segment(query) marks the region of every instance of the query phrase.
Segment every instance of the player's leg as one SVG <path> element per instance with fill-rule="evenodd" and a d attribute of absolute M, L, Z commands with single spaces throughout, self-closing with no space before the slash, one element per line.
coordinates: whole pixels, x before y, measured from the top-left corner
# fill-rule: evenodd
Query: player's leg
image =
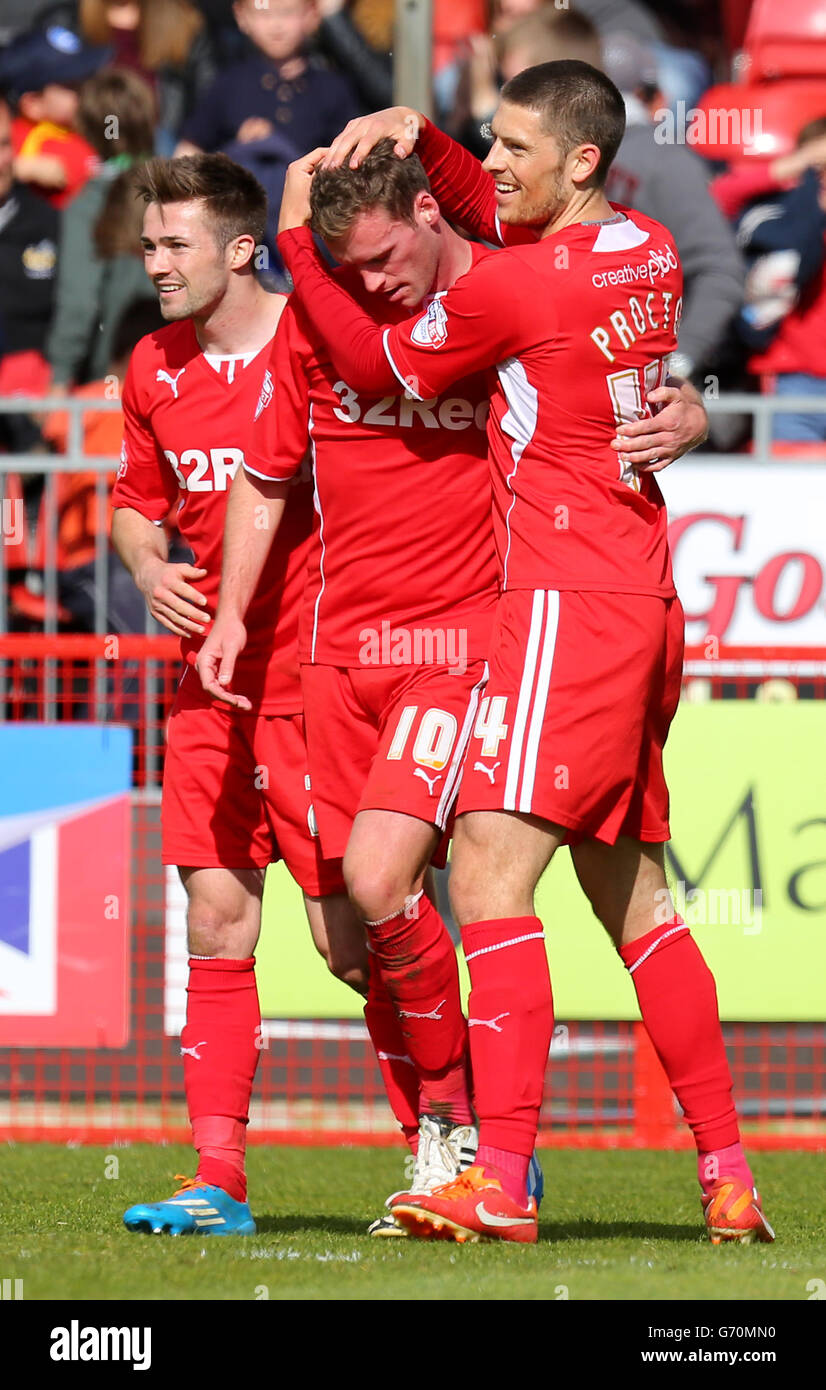
<path fill-rule="evenodd" d="M 773 1238 L 754 1193 L 753 1177 L 742 1146 L 732 1092 L 732 1081 L 720 1025 L 714 979 L 688 929 L 675 913 L 666 882 L 663 844 L 641 842 L 622 836 L 612 845 L 589 839 L 571 848 L 574 867 L 596 915 L 611 937 L 634 983 L 642 1019 L 693 1135 L 698 1151 L 698 1176 L 710 1217 L 713 1239 Z"/>
<path fill-rule="evenodd" d="M 198 1162 L 196 1176 L 168 1201 L 129 1208 L 123 1219 L 130 1230 L 159 1233 L 252 1234 L 256 1230 L 246 1199 L 245 1148 L 251 1094 L 261 1049 L 260 1014 L 253 955 L 259 932 L 264 870 L 201 867 L 179 869 L 187 895 L 187 934 L 189 957 L 186 1024 L 181 1034 L 185 1094 Z"/>
<path fill-rule="evenodd" d="M 564 828 L 544 823 L 535 817 L 504 812 L 477 812 L 460 815 L 456 824 L 450 882 L 451 905 L 460 927 L 471 983 L 468 1018 L 475 1101 L 479 1122 L 479 1145 L 474 1167 L 436 1195 L 395 1201 L 391 1209 L 414 1234 L 450 1234 L 459 1240 L 475 1240 L 486 1234 L 518 1241 L 536 1240 L 536 1215 L 527 1193 L 528 1172 L 534 1150 L 547 1060 L 553 1029 L 553 1005 L 542 923 L 534 914 L 534 889 L 565 833 Z"/>
<path fill-rule="evenodd" d="M 305 891 L 304 904 L 314 946 L 325 961 L 331 974 L 362 996 L 367 996 L 369 965 L 364 924 L 354 909 L 346 893 L 335 893 L 322 896 L 312 896 Z"/>
<path fill-rule="evenodd" d="M 415 1064 L 421 1088 L 420 1113 L 441 1117 L 455 1124 L 468 1125 L 473 1121 L 467 1066 L 467 1032 L 461 1005 L 455 947 L 436 907 L 424 892 L 424 874 L 438 845 L 441 830 L 425 821 L 402 812 L 368 809 L 357 814 L 344 859 L 344 874 L 350 896 L 367 928 L 371 950 L 401 1022 L 407 1052 Z"/>
<path fill-rule="evenodd" d="M 263 717 L 257 722 L 255 751 L 258 768 L 272 768 L 274 775 L 266 777 L 265 799 L 272 834 L 290 872 L 303 891 L 313 941 L 332 973 L 365 998 L 365 1019 L 378 1059 L 391 1109 L 408 1139 L 418 1133 L 418 1082 L 409 1061 L 397 1017 L 368 952 L 365 926 L 345 891 L 341 861 L 370 757 L 359 741 L 359 723 L 352 729 L 340 687 L 340 672 L 327 668 L 304 668 L 309 706 L 318 714 L 313 696 L 317 693 L 323 732 L 333 733 L 335 757 L 320 758 L 326 747 L 314 748 L 319 786 L 308 775 L 305 716 Z M 343 770 L 337 756 L 349 729 L 350 756 Z M 338 717 L 347 720 L 347 729 L 340 727 Z M 320 839 L 326 829 L 326 846 Z"/>

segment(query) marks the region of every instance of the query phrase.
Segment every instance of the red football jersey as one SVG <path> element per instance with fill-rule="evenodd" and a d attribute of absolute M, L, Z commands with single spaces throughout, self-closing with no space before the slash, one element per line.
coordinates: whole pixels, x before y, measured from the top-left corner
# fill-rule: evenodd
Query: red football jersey
<path fill-rule="evenodd" d="M 644 394 L 665 381 L 667 355 L 674 350 L 682 303 L 682 273 L 671 233 L 652 219 L 620 209 L 610 222 L 573 224 L 535 243 L 498 251 L 482 259 L 446 293 L 436 296 L 423 315 L 379 332 L 323 270 L 303 228 L 279 238 L 307 313 L 316 331 L 337 331 L 330 348 L 337 363 L 361 389 L 388 389 L 393 378 L 416 397 L 435 395 L 471 372 L 488 366 L 491 408 L 488 426 L 497 546 L 504 588 L 597 590 L 671 596 L 674 592 L 666 532 L 666 510 L 655 476 L 624 468 L 611 446 L 618 424 L 650 414 Z"/>
<path fill-rule="evenodd" d="M 214 616 L 220 582 L 223 529 L 229 485 L 249 447 L 253 417 L 260 400 L 269 353 L 265 346 L 245 367 L 237 358 L 219 374 L 205 359 L 190 319 L 165 326 L 140 340 L 132 355 L 123 392 L 124 436 L 122 459 L 112 505 L 132 507 L 156 523 L 164 520 L 177 499 L 176 523 L 194 553 L 194 563 L 208 571 L 195 585 L 206 598 L 208 612 Z M 237 663 L 233 689 L 247 696 L 258 710 L 272 714 L 296 713 L 302 709 L 297 660 L 297 630 L 312 524 L 312 489 L 296 469 L 296 485 L 245 620 L 249 640 Z M 204 638 L 194 637 L 181 640 L 182 654 L 191 664 Z"/>
<path fill-rule="evenodd" d="M 486 437 L 487 391 L 484 376 L 458 373 L 436 400 L 401 400 L 395 392 L 379 397 L 356 393 L 339 375 L 307 325 L 299 306 L 289 301 L 273 343 L 267 390 L 246 455 L 246 469 L 266 479 L 289 479 L 301 466 L 310 436 L 312 446 L 317 520 L 300 627 L 299 652 L 301 661 L 339 666 L 458 663 L 485 657 L 498 591 L 497 570 L 490 516 L 490 491 Z M 368 309 L 373 322 L 386 324 L 407 315 L 382 296 L 366 295 L 356 274 L 338 276 Z M 477 246 L 473 259 L 479 263 L 490 254 Z"/>

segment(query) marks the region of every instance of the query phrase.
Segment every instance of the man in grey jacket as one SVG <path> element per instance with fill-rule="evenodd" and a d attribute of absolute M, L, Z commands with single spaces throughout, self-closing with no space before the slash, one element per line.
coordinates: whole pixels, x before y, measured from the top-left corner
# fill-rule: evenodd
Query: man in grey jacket
<path fill-rule="evenodd" d="M 658 141 L 653 113 L 664 104 L 658 88 L 656 65 L 649 50 L 630 35 L 616 34 L 603 39 L 603 68 L 622 92 L 626 107 L 626 132 L 609 175 L 606 193 L 610 201 L 629 205 L 665 224 L 674 236 L 684 269 L 685 297 L 674 371 L 683 376 L 701 376 L 714 364 L 729 327 L 742 304 L 745 271 L 733 232 L 708 191 L 706 174 L 701 160 L 683 144 Z"/>

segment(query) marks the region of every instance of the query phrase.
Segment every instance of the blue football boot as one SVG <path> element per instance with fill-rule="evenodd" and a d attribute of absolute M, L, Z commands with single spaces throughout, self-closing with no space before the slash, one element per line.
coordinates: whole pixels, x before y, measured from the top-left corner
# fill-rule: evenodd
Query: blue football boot
<path fill-rule="evenodd" d="M 125 1212 L 123 1221 L 129 1231 L 151 1234 L 167 1234 L 175 1236 L 187 1234 L 228 1236 L 256 1234 L 256 1227 L 248 1204 L 234 1200 L 221 1187 L 205 1184 L 199 1180 L 176 1175 L 182 1185 L 171 1198 L 154 1204 L 136 1204 Z"/>
<path fill-rule="evenodd" d="M 528 1198 L 533 1197 L 538 1211 L 541 1205 L 544 1193 L 544 1176 L 537 1152 L 534 1150 L 531 1158 L 527 1180 L 527 1188 Z"/>

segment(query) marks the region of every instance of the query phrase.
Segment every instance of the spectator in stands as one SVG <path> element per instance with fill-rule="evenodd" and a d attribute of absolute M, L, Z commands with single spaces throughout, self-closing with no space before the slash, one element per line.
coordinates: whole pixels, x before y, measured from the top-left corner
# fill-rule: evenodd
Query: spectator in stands
<path fill-rule="evenodd" d="M 490 147 L 490 122 L 498 104 L 500 85 L 530 66 L 563 58 L 585 61 L 597 67 L 601 66 L 601 50 L 599 38 L 589 20 L 575 11 L 558 9 L 551 3 L 526 9 L 521 16 L 515 8 L 517 0 L 503 0 L 496 40 L 489 35 L 477 35 L 469 39 L 470 56 L 460 76 L 455 107 L 446 127 L 451 134 L 483 161 Z"/>
<path fill-rule="evenodd" d="M 710 83 L 710 69 L 702 56 L 688 47 L 677 48 L 667 42 L 662 24 L 649 8 L 635 0 L 576 0 L 573 9 L 567 0 L 490 0 L 490 20 L 487 34 L 468 35 L 469 56 L 466 61 L 451 64 L 436 75 L 435 92 L 440 122 L 453 133 L 473 108 L 477 124 L 486 124 L 490 119 L 504 74 L 498 68 L 502 42 L 514 26 L 541 9 L 547 26 L 576 13 L 587 19 L 602 41 L 610 33 L 622 31 L 646 45 L 656 60 L 659 87 L 667 104 L 674 106 L 681 100 L 691 107 Z M 543 61 L 552 61 L 534 53 L 517 71 Z M 570 27 L 559 31 L 569 44 L 576 36 L 576 31 Z M 470 103 L 467 94 L 469 86 L 476 90 Z M 580 57 L 572 45 L 569 57 Z M 538 36 L 543 47 L 544 34 Z"/>
<path fill-rule="evenodd" d="M 714 366 L 742 302 L 744 268 L 732 231 L 710 194 L 703 162 L 685 145 L 660 143 L 655 133 L 655 114 L 663 105 L 654 59 L 646 47 L 628 35 L 616 34 L 603 39 L 603 69 L 622 92 L 626 107 L 626 131 L 605 186 L 610 201 L 629 205 L 665 224 L 673 234 L 682 262 L 685 281 L 684 305 L 673 369 L 678 376 L 703 378 L 706 370 Z"/>
<path fill-rule="evenodd" d="M 217 73 L 213 45 L 203 17 L 189 0 L 79 0 L 79 21 L 82 34 L 91 42 L 111 44 L 117 67 L 132 69 L 152 87 L 157 99 L 157 154 L 170 155 L 184 121 L 192 112 Z"/>
<path fill-rule="evenodd" d="M 315 48 L 349 78 L 364 110 L 381 109 L 391 104 L 393 99 L 392 26 L 392 10 L 390 26 L 370 27 L 374 37 L 373 42 L 354 20 L 356 7 L 351 8 L 345 0 L 318 0 L 320 22 L 314 38 Z"/>
<path fill-rule="evenodd" d="M 316 146 L 326 145 L 360 109 L 351 85 L 343 75 L 316 66 L 308 59 L 308 45 L 319 20 L 315 0 L 268 0 L 267 8 L 259 8 L 253 0 L 236 0 L 233 10 L 239 28 L 254 45 L 254 53 L 226 69 L 208 90 L 192 116 L 184 124 L 176 154 L 223 151 L 233 142 L 254 143 L 280 132 L 301 155 Z"/>
<path fill-rule="evenodd" d="M 111 67 L 89 80 L 81 90 L 77 125 L 99 155 L 99 171 L 62 214 L 59 269 L 55 313 L 47 345 L 54 386 L 66 390 L 70 385 L 103 377 L 110 358 L 114 333 L 125 305 L 137 298 L 154 298 L 154 291 L 144 272 L 140 242 L 140 208 L 133 195 L 130 200 L 128 171 L 136 162 L 153 154 L 154 96 L 147 84 L 136 73 Z"/>
<path fill-rule="evenodd" d="M 96 604 L 101 600 L 95 584 L 95 559 L 98 534 L 108 537 L 112 511 L 107 501 L 106 515 L 101 516 L 97 490 L 97 473 L 87 470 L 58 474 L 56 494 L 57 528 L 58 593 L 62 621 L 74 631 L 95 632 Z M 126 305 L 111 339 L 112 354 L 99 378 L 75 389 L 71 396 L 93 402 L 99 399 L 118 400 L 132 350 L 140 338 L 164 325 L 155 294 L 151 299 L 141 299 Z M 143 600 L 124 565 L 110 548 L 108 559 L 107 592 L 103 607 L 106 632 L 144 632 L 145 612 Z M 85 457 L 119 456 L 123 429 L 123 417 L 119 410 L 89 410 L 83 416 L 82 449 Z M 50 414 L 43 425 L 43 436 L 56 452 L 66 454 L 69 441 L 69 416 L 66 410 Z M 106 474 L 106 498 L 110 497 L 116 473 Z"/>
<path fill-rule="evenodd" d="M 780 396 L 811 396 L 826 399 L 826 116 L 809 123 L 799 133 L 796 152 L 773 161 L 762 172 L 762 177 L 773 189 L 773 197 L 750 201 L 738 223 L 738 239 L 750 262 L 745 301 L 739 324 L 742 340 L 754 351 L 748 369 L 762 378 L 763 386 Z M 826 441 L 826 410 L 779 413 L 773 416 L 773 437 L 777 440 L 814 443 Z M 761 170 L 743 170 L 740 186 L 753 189 Z M 738 175 L 732 173 L 725 184 L 730 206 Z"/>
<path fill-rule="evenodd" d="M 6 100 L 0 96 L 0 353 L 0 395 L 45 393 L 50 373 L 44 353 L 46 337 L 52 316 L 57 268 L 58 212 L 14 177 L 11 110 Z M 0 415 L 0 444 L 16 452 L 30 447 L 37 435 L 31 424 L 23 424 L 23 417 Z"/>
<path fill-rule="evenodd" d="M 94 150 L 74 129 L 80 83 L 99 69 L 111 55 L 107 49 L 90 47 L 68 29 L 53 26 L 44 31 L 22 36 L 0 53 L 0 85 L 16 111 L 12 132 L 15 155 L 15 175 L 18 180 L 31 185 L 57 207 L 64 207 L 94 172 L 96 157 Z"/>

